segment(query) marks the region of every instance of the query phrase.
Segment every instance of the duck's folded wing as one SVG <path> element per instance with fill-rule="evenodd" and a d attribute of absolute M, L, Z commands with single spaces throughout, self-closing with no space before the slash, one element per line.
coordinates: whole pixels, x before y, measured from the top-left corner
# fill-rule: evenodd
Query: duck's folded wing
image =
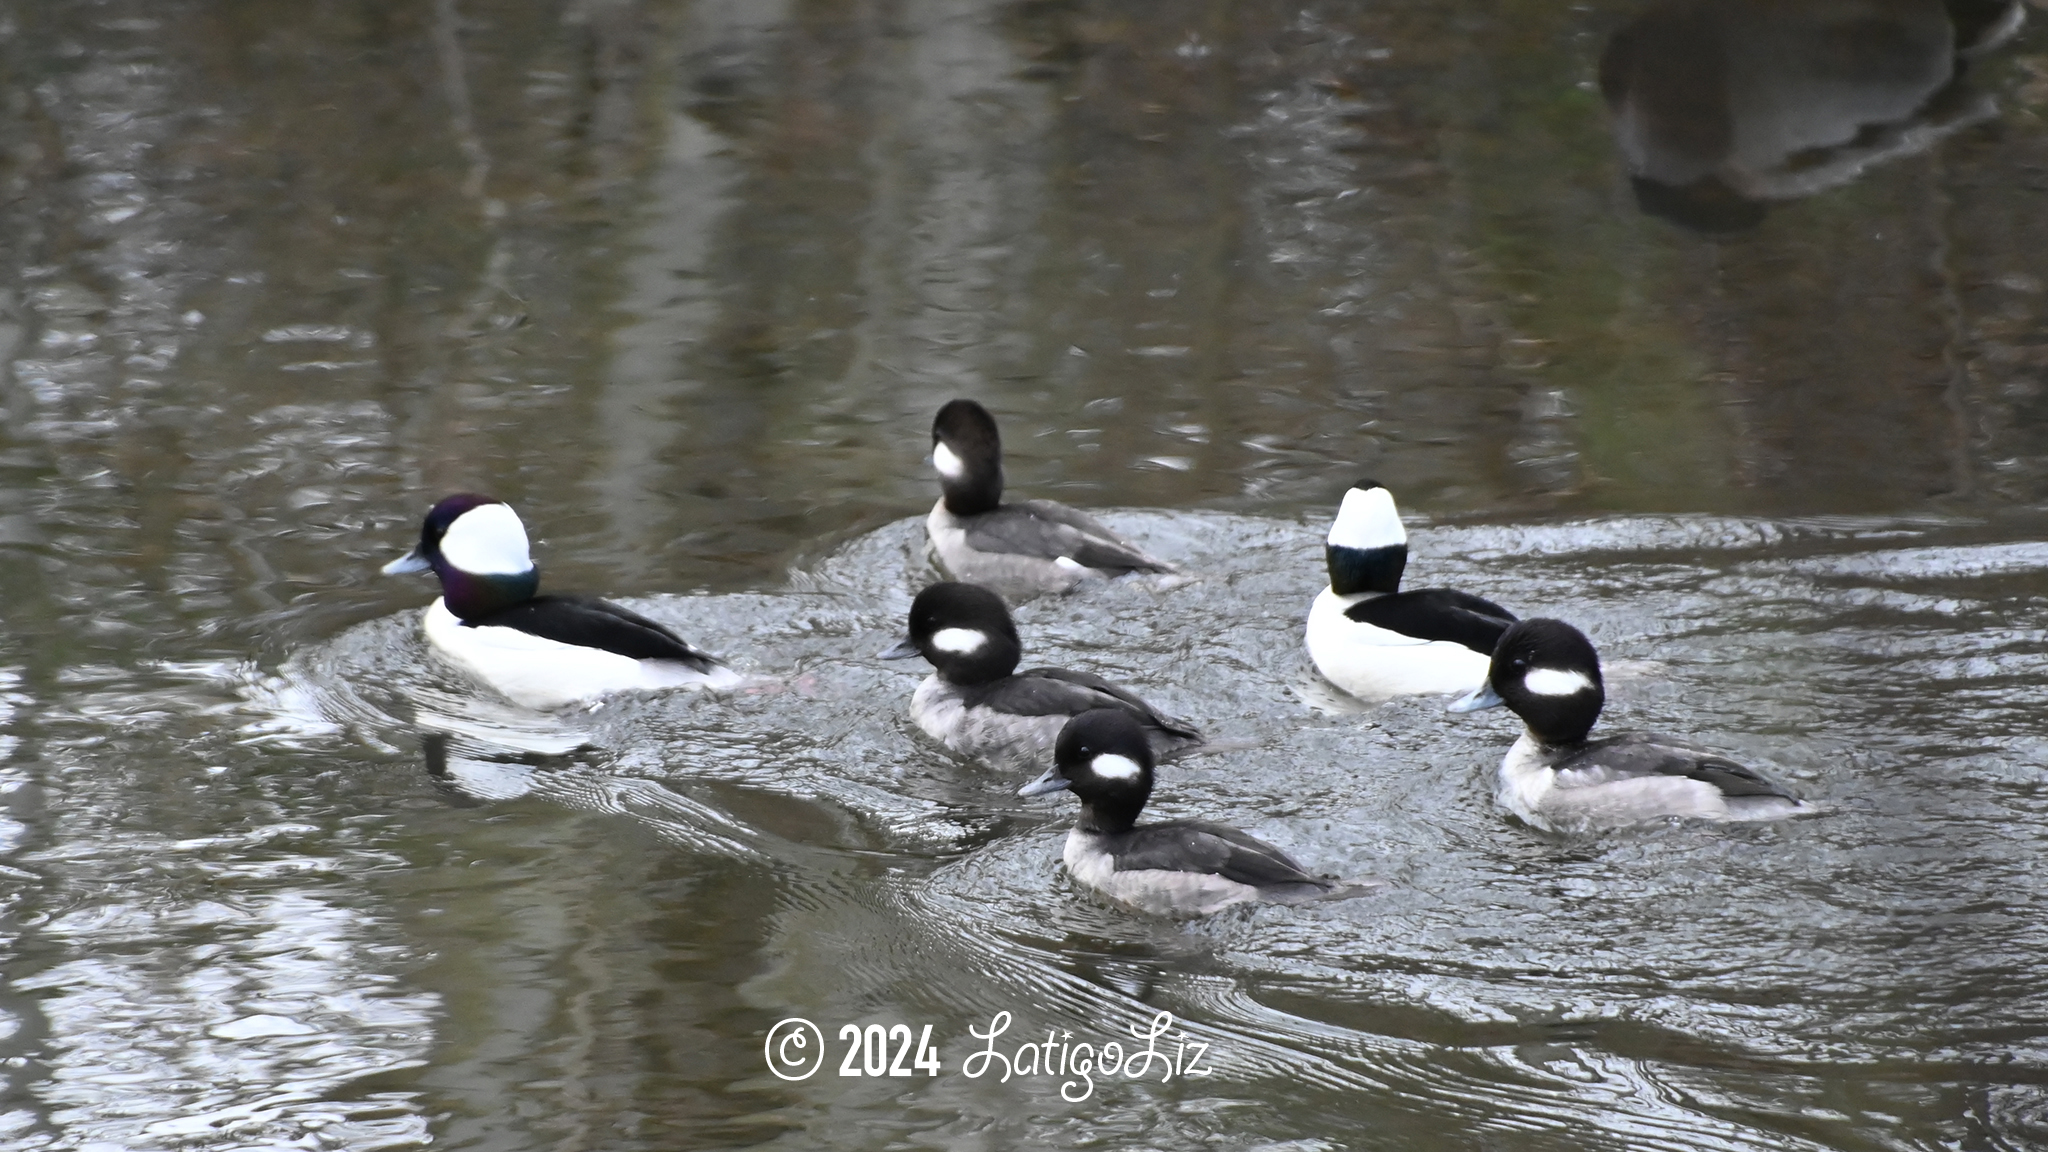
<path fill-rule="evenodd" d="M 1200 740 L 1201 732 L 1186 721 L 1163 714 L 1135 694 L 1092 673 L 1055 668 L 1035 668 L 1020 672 L 999 683 L 983 702 L 1012 713 L 1025 715 L 1074 714 L 1094 708 L 1108 707 L 1127 711 L 1144 723 L 1175 735 Z"/>
<path fill-rule="evenodd" d="M 996 510 L 973 518 L 965 527 L 966 543 L 977 551 L 1017 553 L 1053 560 L 1065 557 L 1087 568 L 1119 571 L 1170 572 L 1171 566 L 1149 555 L 1082 512 L 1052 501 L 1030 500 L 1002 506 Z"/>
<path fill-rule="evenodd" d="M 1797 800 L 1797 796 L 1785 787 L 1751 768 L 1717 756 L 1710 756 L 1696 763 L 1686 775 L 1712 784 L 1728 797 L 1743 797 L 1766 796 Z"/>
<path fill-rule="evenodd" d="M 1350 607 L 1345 613 L 1348 618 L 1417 639 L 1432 641 L 1450 641 L 1490 656 L 1503 632 L 1518 619 L 1511 613 L 1486 599 L 1450 589 L 1426 589 L 1371 597 Z"/>
<path fill-rule="evenodd" d="M 721 666 L 716 659 L 692 646 L 663 625 L 617 605 L 596 598 L 569 596 L 540 596 L 472 623 L 481 627 L 504 627 L 569 645 L 596 648 L 634 659 L 657 659 L 677 661 L 703 672 Z"/>
<path fill-rule="evenodd" d="M 1756 770 L 1719 755 L 1669 739 L 1640 733 L 1591 742 L 1555 766 L 1560 787 L 1588 786 L 1614 780 L 1651 776 L 1683 777 L 1708 782 L 1728 797 L 1775 797 L 1798 801 L 1796 794 Z"/>
<path fill-rule="evenodd" d="M 1211 873 L 1239 883 L 1261 886 L 1304 884 L 1328 888 L 1329 882 L 1310 875 L 1282 851 L 1234 828 L 1201 821 L 1167 821 L 1132 829 L 1118 838 L 1112 849 L 1120 871 L 1144 870 L 1195 871 Z"/>

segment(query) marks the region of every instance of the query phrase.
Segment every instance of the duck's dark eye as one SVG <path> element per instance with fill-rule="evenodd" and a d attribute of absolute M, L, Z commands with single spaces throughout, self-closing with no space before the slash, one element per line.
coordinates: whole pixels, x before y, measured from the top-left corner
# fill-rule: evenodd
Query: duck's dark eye
<path fill-rule="evenodd" d="M 1522 670 L 1528 668 L 1528 662 L 1525 658 L 1517 657 L 1512 661 L 1511 666 L 1517 670 Z"/>

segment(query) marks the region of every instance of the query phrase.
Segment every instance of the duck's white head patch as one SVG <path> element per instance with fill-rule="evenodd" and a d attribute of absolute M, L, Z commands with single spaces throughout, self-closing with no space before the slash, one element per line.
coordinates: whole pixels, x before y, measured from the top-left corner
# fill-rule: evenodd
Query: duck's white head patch
<path fill-rule="evenodd" d="M 1561 697 L 1592 690 L 1595 685 L 1582 671 L 1561 669 L 1537 668 L 1528 672 L 1523 679 L 1523 685 L 1531 693 L 1544 696 Z"/>
<path fill-rule="evenodd" d="M 528 539 L 521 521 L 509 505 L 493 503 L 480 505 L 461 514 L 451 523 L 439 542 L 440 551 L 449 564 L 458 570 L 479 575 L 523 574 L 533 569 Z"/>
<path fill-rule="evenodd" d="M 971 654 L 981 649 L 988 641 L 988 635 L 980 630 L 954 627 L 939 630 L 932 637 L 932 646 L 941 651 L 962 655 Z"/>
<path fill-rule="evenodd" d="M 1346 493 L 1326 542 L 1332 546 L 1366 550 L 1406 544 L 1407 536 L 1390 492 L 1381 486 L 1370 489 L 1353 488 Z"/>
<path fill-rule="evenodd" d="M 963 461 L 941 440 L 935 444 L 932 454 L 933 465 L 944 478 L 957 479 L 963 476 L 966 470 Z"/>
<path fill-rule="evenodd" d="M 1090 763 L 1091 771 L 1098 777 L 1117 780 L 1136 780 L 1141 776 L 1142 768 L 1136 761 L 1122 755 L 1112 754 L 1097 755 Z"/>

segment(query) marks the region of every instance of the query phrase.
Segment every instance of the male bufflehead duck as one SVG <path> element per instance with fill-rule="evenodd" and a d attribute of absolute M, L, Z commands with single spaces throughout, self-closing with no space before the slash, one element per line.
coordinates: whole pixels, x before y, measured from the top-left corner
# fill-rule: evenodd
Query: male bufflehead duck
<path fill-rule="evenodd" d="M 523 525 L 510 506 L 486 496 L 464 493 L 443 498 L 427 513 L 417 547 L 381 569 L 389 575 L 433 570 L 444 594 L 427 609 L 422 628 L 433 647 L 518 704 L 537 709 L 556 708 L 615 691 L 696 686 L 723 688 L 738 685 L 741 677 L 723 663 L 688 644 L 663 625 L 606 601 L 586 597 L 536 594 L 538 578 Z"/>
<path fill-rule="evenodd" d="M 1054 766 L 1018 792 L 1027 797 L 1070 789 L 1082 803 L 1081 815 L 1066 842 L 1063 861 L 1076 881 L 1138 911 L 1162 915 L 1201 916 L 1231 905 L 1259 900 L 1288 903 L 1334 895 L 1340 885 L 1329 879 L 1315 877 L 1278 849 L 1234 828 L 1198 820 L 1175 820 L 1137 826 L 1136 821 L 1151 794 L 1155 763 L 1147 733 L 1126 711 L 1094 708 L 1067 721 L 1058 736 Z"/>
<path fill-rule="evenodd" d="M 1003 478 L 1000 437 L 993 417 L 976 401 L 956 398 L 939 409 L 932 428 L 932 461 L 941 478 L 943 495 L 927 518 L 928 534 L 941 564 L 952 579 L 986 585 L 1013 596 L 1069 591 L 1086 578 L 1174 571 L 1174 566 L 1150 556 L 1082 512 L 1046 499 L 1002 504 Z"/>
<path fill-rule="evenodd" d="M 1496 604 L 1476 596 L 1445 589 L 1398 591 L 1407 556 L 1407 536 L 1389 491 L 1372 480 L 1361 480 L 1347 492 L 1326 542 L 1326 560 L 1331 584 L 1314 599 L 1305 632 L 1305 644 L 1318 670 L 1337 687 L 1357 697 L 1377 699 L 1398 695 L 1466 692 L 1484 683 L 1495 643 L 1516 617 Z"/>
<path fill-rule="evenodd" d="M 1184 721 L 1165 716 L 1128 691 L 1092 674 L 1049 667 L 1016 672 L 1022 645 L 1006 604 L 993 592 L 978 585 L 944 582 L 923 589 L 914 600 L 909 614 L 908 637 L 880 655 L 885 660 L 921 655 L 937 670 L 914 691 L 910 714 L 925 732 L 955 752 L 1007 765 L 1036 760 L 1052 749 L 1068 718 L 1091 709 L 1110 708 L 1127 713 L 1145 732 L 1157 755 L 1173 755 L 1204 743 L 1202 734 Z"/>
<path fill-rule="evenodd" d="M 1720 755 L 1664 737 L 1635 733 L 1588 741 L 1587 736 L 1604 704 L 1604 688 L 1596 650 L 1582 633 L 1562 621 L 1538 618 L 1517 623 L 1505 632 L 1492 659 L 1489 681 L 1449 707 L 1461 713 L 1505 704 L 1524 720 L 1527 729 L 1500 763 L 1498 801 L 1535 828 L 1562 831 L 1621 826 L 1675 816 L 1730 821 L 1778 819 L 1815 810 L 1780 784 Z"/>

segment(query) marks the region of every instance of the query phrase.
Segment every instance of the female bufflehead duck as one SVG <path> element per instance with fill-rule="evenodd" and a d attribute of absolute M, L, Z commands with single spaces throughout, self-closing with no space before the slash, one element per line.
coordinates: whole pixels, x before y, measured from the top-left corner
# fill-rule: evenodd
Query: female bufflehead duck
<path fill-rule="evenodd" d="M 1018 792 L 1027 797 L 1070 789 L 1082 803 L 1082 813 L 1066 842 L 1063 859 L 1074 880 L 1141 912 L 1195 917 L 1248 901 L 1297 902 L 1335 894 L 1338 883 L 1311 875 L 1280 850 L 1231 827 L 1195 820 L 1175 820 L 1137 826 L 1136 822 L 1152 791 L 1155 762 L 1146 732 L 1126 711 L 1096 708 L 1067 720 L 1057 740 L 1055 766 Z"/>
<path fill-rule="evenodd" d="M 953 579 L 986 585 L 1016 596 L 1069 591 L 1089 576 L 1112 577 L 1134 572 L 1171 573 L 1174 566 L 1150 556 L 1083 513 L 1048 499 L 1002 504 L 1003 480 L 1000 437 L 992 416 L 977 402 L 960 398 L 944 404 L 934 419 L 932 461 L 941 478 L 943 495 L 927 519 L 928 534 L 941 565 Z"/>
<path fill-rule="evenodd" d="M 1008 764 L 1035 760 L 1051 750 L 1068 718 L 1091 709 L 1111 708 L 1127 713 L 1145 732 L 1158 756 L 1173 755 L 1204 743 L 1202 735 L 1184 721 L 1164 716 L 1133 694 L 1090 673 L 1042 667 L 1016 672 L 1021 656 L 1021 642 L 1006 605 L 995 593 L 978 585 L 944 582 L 923 589 L 914 600 L 909 614 L 908 637 L 880 655 L 884 660 L 923 655 L 937 670 L 914 691 L 910 714 L 927 734 L 957 753 Z"/>
<path fill-rule="evenodd" d="M 489 497 L 464 493 L 442 499 L 427 513 L 417 547 L 381 570 L 388 575 L 433 570 L 444 592 L 427 610 L 422 627 L 432 646 L 516 703 L 536 709 L 551 709 L 615 691 L 695 686 L 722 688 L 738 685 L 740 676 L 721 662 L 691 646 L 661 624 L 603 600 L 578 596 L 536 595 L 538 577 L 522 522 L 508 505 Z"/>
<path fill-rule="evenodd" d="M 1586 738 L 1604 704 L 1604 688 L 1596 650 L 1582 633 L 1562 621 L 1538 618 L 1517 623 L 1505 632 L 1493 657 L 1488 682 L 1449 707 L 1451 711 L 1466 712 L 1505 704 L 1524 720 L 1527 729 L 1501 762 L 1498 801 L 1535 828 L 1558 831 L 1620 826 L 1674 816 L 1733 821 L 1776 819 L 1815 810 L 1787 789 L 1755 771 L 1708 751 L 1663 737 L 1634 733 L 1590 741 Z"/>
<path fill-rule="evenodd" d="M 1442 589 L 1398 591 L 1407 556 L 1407 537 L 1390 493 L 1375 481 L 1361 480 L 1346 493 L 1325 545 L 1330 585 L 1313 600 L 1304 642 L 1318 670 L 1337 687 L 1357 697 L 1378 699 L 1396 695 L 1466 692 L 1484 683 L 1497 640 L 1517 617 L 1492 602 L 1465 593 Z"/>

